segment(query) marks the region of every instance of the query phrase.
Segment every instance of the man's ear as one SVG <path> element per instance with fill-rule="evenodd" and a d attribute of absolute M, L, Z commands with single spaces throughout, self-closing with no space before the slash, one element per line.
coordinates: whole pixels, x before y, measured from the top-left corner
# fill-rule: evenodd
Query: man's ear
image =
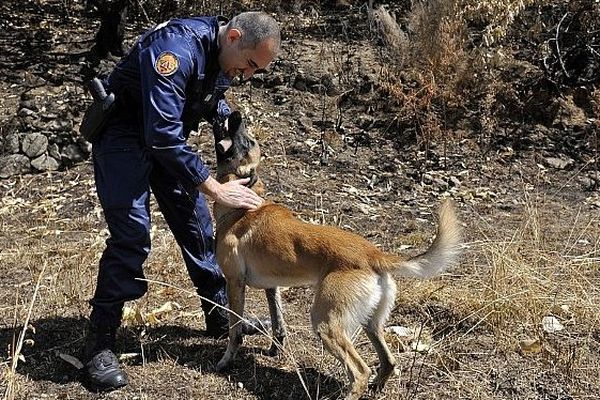
<path fill-rule="evenodd" d="M 228 40 L 232 43 L 235 41 L 240 39 L 242 35 L 241 31 L 239 29 L 235 28 L 232 28 L 227 31 L 227 36 Z"/>

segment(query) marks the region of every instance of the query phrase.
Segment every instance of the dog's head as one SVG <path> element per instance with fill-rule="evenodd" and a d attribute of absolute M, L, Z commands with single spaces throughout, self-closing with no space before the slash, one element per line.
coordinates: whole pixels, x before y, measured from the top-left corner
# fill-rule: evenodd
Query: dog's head
<path fill-rule="evenodd" d="M 253 137 L 249 135 L 246 128 L 241 115 L 238 111 L 234 111 L 229 116 L 227 122 L 227 135 L 229 136 L 222 139 L 216 144 L 217 162 L 217 179 L 222 183 L 236 179 L 250 177 L 249 187 L 254 186 L 258 182 L 257 168 L 260 161 L 260 149 L 258 143 Z"/>

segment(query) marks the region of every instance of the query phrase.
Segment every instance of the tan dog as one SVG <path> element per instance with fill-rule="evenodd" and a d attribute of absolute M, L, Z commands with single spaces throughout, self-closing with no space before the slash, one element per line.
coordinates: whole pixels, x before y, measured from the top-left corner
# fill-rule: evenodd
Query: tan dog
<path fill-rule="evenodd" d="M 230 367 L 242 341 L 241 325 L 238 318 L 243 315 L 246 286 L 265 289 L 271 314 L 274 343 L 270 350 L 270 354 L 276 354 L 285 337 L 278 287 L 302 286 L 311 285 L 315 291 L 314 303 L 311 310 L 311 320 L 314 330 L 328 350 L 346 366 L 352 385 L 347 399 L 358 399 L 367 389 L 370 369 L 357 352 L 349 338 L 360 325 L 364 328 L 380 359 L 380 364 L 374 383 L 374 390 L 381 390 L 395 367 L 395 360 L 384 340 L 383 327 L 394 305 L 396 289 L 392 274 L 421 278 L 428 278 L 440 274 L 457 258 L 461 239 L 459 225 L 450 202 L 444 203 L 440 210 L 438 234 L 430 248 L 418 257 L 406 258 L 386 253 L 358 235 L 334 227 L 309 224 L 297 219 L 288 208 L 266 201 L 260 208 L 252 212 L 215 205 L 215 217 L 217 221 L 217 259 L 226 277 L 229 305 L 231 310 L 229 340 L 226 352 L 217 365 L 218 371 Z M 235 113 L 229 119 L 230 142 L 219 143 L 217 161 L 219 182 L 225 182 L 242 177 L 251 177 L 250 187 L 262 196 L 264 188 L 256 172 L 260 158 L 260 150 L 255 140 L 247 135 L 239 114 Z"/>

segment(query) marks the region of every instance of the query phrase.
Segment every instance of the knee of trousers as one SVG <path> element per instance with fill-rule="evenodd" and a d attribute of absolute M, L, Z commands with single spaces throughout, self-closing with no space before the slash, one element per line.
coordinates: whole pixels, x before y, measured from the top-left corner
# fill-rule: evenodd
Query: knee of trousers
<path fill-rule="evenodd" d="M 137 210 L 110 209 L 105 211 L 106 220 L 109 226 L 110 236 L 106 242 L 107 246 L 100 261 L 98 282 L 95 299 L 109 303 L 127 301 L 141 297 L 147 290 L 147 282 L 143 280 L 144 276 L 142 267 L 150 251 L 150 221 L 143 211 Z"/>

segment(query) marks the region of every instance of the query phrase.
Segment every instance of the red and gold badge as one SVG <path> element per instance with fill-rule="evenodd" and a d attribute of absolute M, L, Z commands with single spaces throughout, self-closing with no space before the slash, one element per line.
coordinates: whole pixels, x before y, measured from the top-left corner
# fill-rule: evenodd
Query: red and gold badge
<path fill-rule="evenodd" d="M 179 61 L 176 55 L 170 52 L 162 52 L 158 57 L 155 63 L 155 70 L 161 75 L 165 76 L 169 76 L 176 72 L 179 66 Z"/>

